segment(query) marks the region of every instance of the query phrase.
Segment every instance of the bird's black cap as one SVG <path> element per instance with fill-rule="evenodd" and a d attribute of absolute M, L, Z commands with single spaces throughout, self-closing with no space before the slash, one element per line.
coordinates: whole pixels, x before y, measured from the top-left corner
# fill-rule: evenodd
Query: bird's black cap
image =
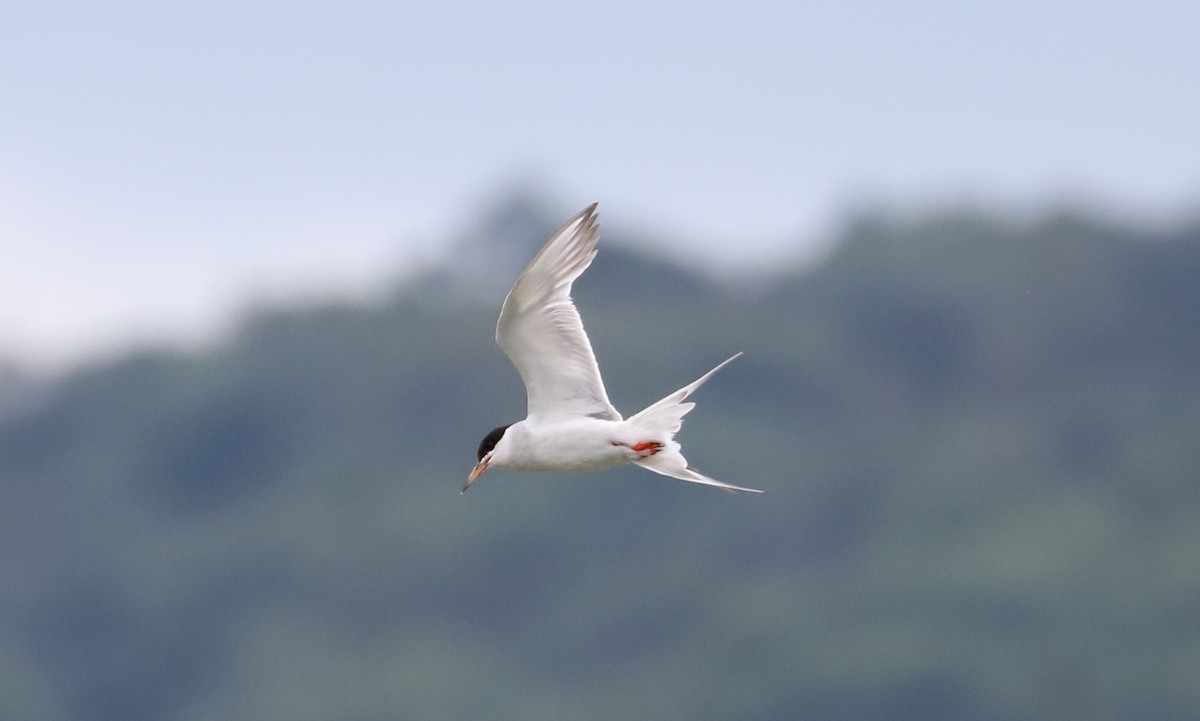
<path fill-rule="evenodd" d="M 507 425 L 495 428 L 486 435 L 481 442 L 477 454 L 477 461 L 481 461 L 487 453 L 489 453 L 496 445 L 504 434 L 507 428 L 513 424 L 505 424 Z"/>

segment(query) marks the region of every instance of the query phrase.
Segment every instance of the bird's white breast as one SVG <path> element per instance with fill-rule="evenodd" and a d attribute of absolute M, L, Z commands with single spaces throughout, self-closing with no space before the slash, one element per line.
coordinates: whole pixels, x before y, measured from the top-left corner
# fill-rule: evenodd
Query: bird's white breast
<path fill-rule="evenodd" d="M 516 431 L 512 440 L 512 454 L 503 465 L 520 470 L 570 472 L 600 469 L 628 462 L 631 458 L 629 448 L 615 444 L 630 443 L 628 424 L 624 421 L 611 421 L 589 418 L 573 418 L 564 420 L 526 420 L 513 425 L 508 432 Z"/>

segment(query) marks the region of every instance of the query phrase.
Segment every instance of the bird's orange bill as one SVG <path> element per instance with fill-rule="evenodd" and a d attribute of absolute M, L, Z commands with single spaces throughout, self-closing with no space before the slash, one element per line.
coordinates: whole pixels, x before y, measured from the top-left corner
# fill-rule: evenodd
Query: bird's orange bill
<path fill-rule="evenodd" d="M 489 460 L 485 458 L 476 465 L 470 473 L 464 486 L 461 493 L 465 493 L 474 483 L 483 472 L 487 470 L 489 464 Z"/>

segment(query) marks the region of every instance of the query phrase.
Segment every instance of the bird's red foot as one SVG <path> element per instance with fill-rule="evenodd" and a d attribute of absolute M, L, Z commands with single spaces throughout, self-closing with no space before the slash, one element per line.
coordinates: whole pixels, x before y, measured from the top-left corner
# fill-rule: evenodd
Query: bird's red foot
<path fill-rule="evenodd" d="M 639 459 L 647 458 L 657 454 L 664 448 L 664 444 L 653 441 L 645 441 L 637 443 L 633 445 L 612 440 L 611 445 L 625 447 L 630 449 L 637 453 Z"/>
<path fill-rule="evenodd" d="M 644 457 L 653 456 L 663 449 L 663 444 L 658 442 L 648 441 L 635 444 L 632 449 Z"/>

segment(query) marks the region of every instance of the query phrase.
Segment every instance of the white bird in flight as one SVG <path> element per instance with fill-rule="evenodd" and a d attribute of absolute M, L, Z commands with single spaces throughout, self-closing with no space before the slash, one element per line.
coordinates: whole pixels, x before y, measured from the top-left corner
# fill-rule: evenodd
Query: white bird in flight
<path fill-rule="evenodd" d="M 477 453 L 477 461 L 463 488 L 464 493 L 490 466 L 532 471 L 571 472 L 601 469 L 631 462 L 661 475 L 735 491 L 762 492 L 722 482 L 690 469 L 675 438 L 684 417 L 696 404 L 684 400 L 720 369 L 742 353 L 735 354 L 698 379 L 625 420 L 610 403 L 590 343 L 570 294 L 573 283 L 594 259 L 598 240 L 598 219 L 595 202 L 568 220 L 550 239 L 527 266 L 506 297 L 497 324 L 496 339 L 522 376 L 527 392 L 527 419 L 491 430 L 483 439 Z"/>

